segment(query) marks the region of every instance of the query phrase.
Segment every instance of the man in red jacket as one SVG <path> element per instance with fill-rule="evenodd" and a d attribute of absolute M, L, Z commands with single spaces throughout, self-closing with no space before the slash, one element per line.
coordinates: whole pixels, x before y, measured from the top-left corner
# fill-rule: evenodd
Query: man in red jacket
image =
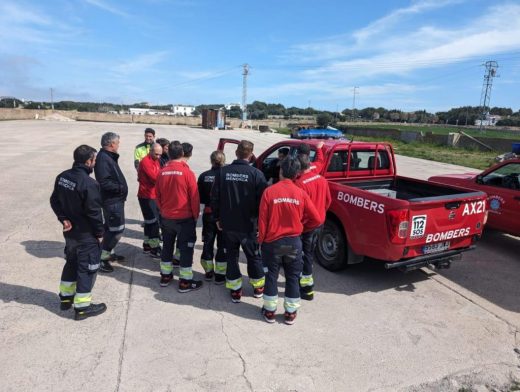
<path fill-rule="evenodd" d="M 295 184 L 306 192 L 315 206 L 320 218 L 320 227 L 308 231 L 304 231 L 302 235 L 303 267 L 302 275 L 300 278 L 300 294 L 302 299 L 308 300 L 312 300 L 314 296 L 313 263 L 313 257 L 317 242 L 318 235 L 325 220 L 327 211 L 331 203 L 331 195 L 328 183 L 322 176 L 311 169 L 309 155 L 301 154 L 297 156 L 301 166 L 302 174 L 295 180 Z"/>
<path fill-rule="evenodd" d="M 159 226 L 159 215 L 156 203 L 156 194 L 155 187 L 157 178 L 160 171 L 160 160 L 163 149 L 159 143 L 153 143 L 150 149 L 150 153 L 140 161 L 138 169 L 138 177 L 139 187 L 137 196 L 144 220 L 144 234 L 143 251 L 150 254 L 153 258 L 160 258 L 161 249 L 160 245 Z"/>
<path fill-rule="evenodd" d="M 280 265 L 283 266 L 286 280 L 284 305 L 285 311 L 284 317 L 286 324 L 293 324 L 295 320 L 300 303 L 299 278 L 303 268 L 301 236 L 302 232 L 312 230 L 320 224 L 320 217 L 306 192 L 296 186 L 292 181 L 300 171 L 300 164 L 296 158 L 288 157 L 281 162 L 280 181 L 265 190 L 260 203 L 258 241 L 261 245 L 263 263 L 268 269 L 263 297 L 264 301 L 262 312 L 264 319 L 270 323 L 274 322 L 278 299 L 277 283 Z"/>
<path fill-rule="evenodd" d="M 164 287 L 169 285 L 173 277 L 173 252 L 174 238 L 177 237 L 177 246 L 180 251 L 180 277 L 178 291 L 183 293 L 198 289 L 202 286 L 202 281 L 194 280 L 192 270 L 194 247 L 196 239 L 196 223 L 200 210 L 200 200 L 195 176 L 183 158 L 183 146 L 171 143 L 169 149 L 170 162 L 160 171 L 156 185 L 157 204 L 160 211 L 163 237 L 163 250 L 160 263 L 161 273 L 160 285 Z"/>
<path fill-rule="evenodd" d="M 316 173 L 320 173 L 325 163 L 325 158 L 323 150 L 324 142 L 322 141 L 317 144 L 314 160 L 310 164 L 310 169 Z M 307 143 L 303 143 L 298 146 L 297 151 L 297 155 L 306 155 L 310 157 L 311 148 Z"/>

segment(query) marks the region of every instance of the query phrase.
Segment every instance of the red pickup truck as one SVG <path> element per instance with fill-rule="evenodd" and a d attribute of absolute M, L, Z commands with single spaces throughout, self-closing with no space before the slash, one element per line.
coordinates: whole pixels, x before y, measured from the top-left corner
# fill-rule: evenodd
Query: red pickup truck
<path fill-rule="evenodd" d="M 430 177 L 429 181 L 457 186 L 483 191 L 488 194 L 489 219 L 486 226 L 507 233 L 520 237 L 520 159 L 511 159 L 497 164 L 481 173 L 450 174 Z"/>
<path fill-rule="evenodd" d="M 322 147 L 323 163 L 320 173 L 328 180 L 332 196 L 332 203 L 327 213 L 327 218 L 318 240 L 317 261 L 328 270 L 338 270 L 348 265 L 361 262 L 367 257 L 385 262 L 385 268 L 399 268 L 406 271 L 426 266 L 449 267 L 452 261 L 460 258 L 463 252 L 474 248 L 474 243 L 480 238 L 487 216 L 485 193 L 398 176 L 392 147 L 389 143 L 353 142 L 342 140 L 327 140 Z M 252 164 L 268 175 L 281 148 L 288 148 L 290 155 L 295 156 L 297 147 L 303 142 L 299 140 L 286 140 L 275 144 L 262 153 Z M 311 160 L 315 161 L 317 147 L 321 140 L 310 139 L 303 141 L 311 147 Z M 238 140 L 221 138 L 218 149 L 225 151 L 226 143 L 237 144 Z"/>

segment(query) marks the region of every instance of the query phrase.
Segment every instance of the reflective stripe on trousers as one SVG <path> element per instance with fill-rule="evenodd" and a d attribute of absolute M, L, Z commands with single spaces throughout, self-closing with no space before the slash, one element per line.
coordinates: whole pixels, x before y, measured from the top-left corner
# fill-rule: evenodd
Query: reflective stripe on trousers
<path fill-rule="evenodd" d="M 242 286 L 242 279 L 241 277 L 239 278 L 234 280 L 230 280 L 226 279 L 226 288 L 233 290 L 239 290 Z"/>
<path fill-rule="evenodd" d="M 269 311 L 276 311 L 277 307 L 278 300 L 278 296 L 269 296 L 264 294 L 263 297 L 263 308 Z"/>
<path fill-rule="evenodd" d="M 201 264 L 205 272 L 208 272 L 213 271 L 214 267 L 213 262 L 213 260 L 209 260 L 201 259 Z"/>
<path fill-rule="evenodd" d="M 125 225 L 123 224 L 124 225 L 116 226 L 112 226 L 114 227 L 109 226 L 108 228 L 110 232 L 116 232 L 123 231 L 125 229 Z"/>
<path fill-rule="evenodd" d="M 225 275 L 226 273 L 227 267 L 227 263 L 225 262 L 216 262 L 215 265 L 215 273 L 218 274 Z"/>
<path fill-rule="evenodd" d="M 293 298 L 285 297 L 284 302 L 284 307 L 286 312 L 291 313 L 296 312 L 300 306 L 300 298 Z"/>
<path fill-rule="evenodd" d="M 92 298 L 92 294 L 90 293 L 76 293 L 75 297 L 74 298 L 74 306 L 76 309 L 80 308 L 84 308 L 89 306 L 91 302 Z"/>
<path fill-rule="evenodd" d="M 169 275 L 173 273 L 173 263 L 171 262 L 165 262 L 161 261 L 160 264 L 160 270 L 161 274 L 165 275 Z"/>
<path fill-rule="evenodd" d="M 61 281 L 60 284 L 59 288 L 60 290 L 60 294 L 63 296 L 74 296 L 76 292 L 76 282 Z"/>
<path fill-rule="evenodd" d="M 193 279 L 193 275 L 192 268 L 190 267 L 181 267 L 179 273 L 179 278 L 185 280 L 191 280 Z"/>
<path fill-rule="evenodd" d="M 260 288 L 265 286 L 265 277 L 261 277 L 263 278 L 257 279 L 250 278 L 249 281 L 253 288 Z"/>
<path fill-rule="evenodd" d="M 311 275 L 302 275 L 300 278 L 299 282 L 301 287 L 313 286 L 314 284 L 313 276 Z"/>

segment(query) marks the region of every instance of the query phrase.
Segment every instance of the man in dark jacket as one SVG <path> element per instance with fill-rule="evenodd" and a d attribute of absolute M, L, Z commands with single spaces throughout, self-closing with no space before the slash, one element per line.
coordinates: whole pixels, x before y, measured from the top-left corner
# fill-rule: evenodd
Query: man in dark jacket
<path fill-rule="evenodd" d="M 210 204 L 210 197 L 215 177 L 225 163 L 225 156 L 223 152 L 217 150 L 210 155 L 211 169 L 202 173 L 198 178 L 197 183 L 200 197 L 200 201 L 204 206 L 202 219 L 203 225 L 202 232 L 203 248 L 201 256 L 201 263 L 205 272 L 205 280 L 210 281 L 215 277 L 215 284 L 224 284 L 226 272 L 226 261 L 222 237 L 222 233 L 217 227 L 212 212 Z M 214 252 L 215 239 L 217 243 L 217 250 L 216 255 Z M 215 265 L 212 263 L 215 255 Z"/>
<path fill-rule="evenodd" d="M 112 132 L 106 132 L 101 139 L 101 144 L 102 148 L 97 156 L 97 163 L 95 167 L 95 176 L 100 186 L 103 206 L 103 211 L 105 222 L 105 233 L 103 238 L 100 271 L 105 272 L 112 272 L 113 268 L 110 263 L 112 261 L 124 261 L 124 257 L 115 254 L 113 251 L 122 236 L 125 226 L 124 204 L 128 194 L 128 187 L 124 176 L 118 164 L 119 155 L 117 152 L 119 147 L 120 141 L 119 135 Z"/>
<path fill-rule="evenodd" d="M 258 298 L 262 297 L 264 288 L 265 280 L 262 262 L 258 249 L 257 236 L 257 227 L 258 211 L 261 197 L 266 185 L 266 180 L 262 172 L 248 164 L 253 152 L 253 143 L 244 139 L 238 145 L 236 152 L 237 159 L 227 166 L 223 167 L 215 177 L 214 185 L 211 194 L 211 208 L 218 227 L 223 230 L 224 243 L 227 258 L 226 287 L 231 290 L 232 301 L 236 303 L 240 302 L 242 294 L 242 279 L 239 267 L 239 251 L 241 246 L 246 256 L 249 280 L 254 290 L 254 296 Z"/>
<path fill-rule="evenodd" d="M 100 265 L 101 241 L 104 231 L 100 192 L 98 183 L 89 176 L 96 162 L 96 149 L 86 145 L 81 145 L 74 150 L 74 166 L 57 176 L 50 202 L 52 209 L 63 226 L 63 232 L 65 243 L 66 262 L 61 275 L 60 290 L 61 310 L 69 310 L 74 303 L 75 320 L 80 320 L 103 313 L 107 309 L 104 303 L 96 304 L 92 303 L 92 291 L 97 271 Z"/>

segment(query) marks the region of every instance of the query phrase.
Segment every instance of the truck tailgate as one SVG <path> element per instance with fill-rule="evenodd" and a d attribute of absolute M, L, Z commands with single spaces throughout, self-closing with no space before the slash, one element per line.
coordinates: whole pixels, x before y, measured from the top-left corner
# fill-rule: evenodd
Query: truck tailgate
<path fill-rule="evenodd" d="M 427 255 L 470 246 L 481 234 L 487 215 L 486 195 L 482 192 L 469 192 L 450 196 L 409 199 L 409 232 L 405 243 L 406 247 L 406 253 L 405 258 Z"/>

